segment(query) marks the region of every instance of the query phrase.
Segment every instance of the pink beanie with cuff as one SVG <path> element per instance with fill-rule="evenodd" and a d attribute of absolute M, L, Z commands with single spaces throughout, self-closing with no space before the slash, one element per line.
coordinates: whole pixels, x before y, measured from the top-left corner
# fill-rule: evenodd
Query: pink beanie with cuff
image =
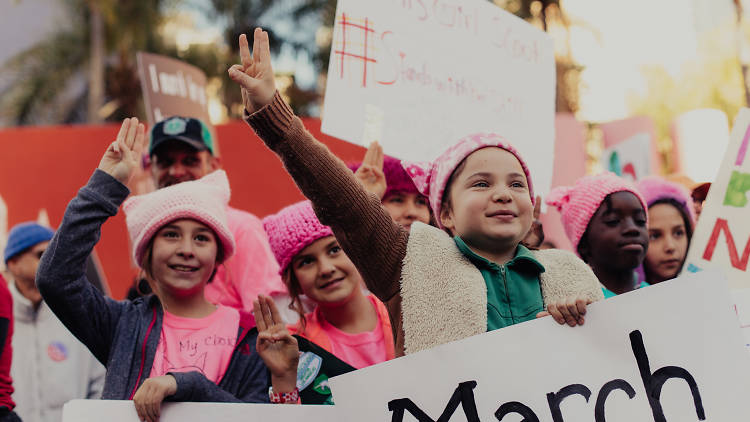
<path fill-rule="evenodd" d="M 226 212 L 230 195 L 230 190 L 226 173 L 222 170 L 217 170 L 197 180 L 189 181 L 162 188 L 150 193 L 131 197 L 124 202 L 123 207 L 126 217 L 126 222 L 131 241 L 135 263 L 140 266 L 149 242 L 159 229 L 168 223 L 180 219 L 192 219 L 204 224 L 212 229 L 222 246 L 225 260 L 234 254 L 235 240 L 228 226 Z"/>
<path fill-rule="evenodd" d="M 515 156 L 519 162 L 525 174 L 532 204 L 535 200 L 532 182 L 528 167 L 516 149 L 502 136 L 492 133 L 479 133 L 467 136 L 461 139 L 454 145 L 450 147 L 439 156 L 432 163 L 409 163 L 403 162 L 403 167 L 411 178 L 419 191 L 428 198 L 438 226 L 443 229 L 440 219 L 441 206 L 443 201 L 443 196 L 450 178 L 454 171 L 463 160 L 475 151 L 489 147 L 496 147 L 506 150 Z"/>
<path fill-rule="evenodd" d="M 280 266 L 280 274 L 284 273 L 294 257 L 310 244 L 321 238 L 333 235 L 332 229 L 320 223 L 309 201 L 303 201 L 284 208 L 277 213 L 263 218 L 263 224 L 272 250 Z"/>
<path fill-rule="evenodd" d="M 577 180 L 573 187 L 556 187 L 551 191 L 546 200 L 547 205 L 553 206 L 560 212 L 562 222 L 567 236 L 570 240 L 576 253 L 581 239 L 587 228 L 589 223 L 601 204 L 608 195 L 618 192 L 629 192 L 635 195 L 642 204 L 644 211 L 648 210 L 646 202 L 633 184 L 627 180 L 610 173 L 605 173 L 594 176 L 586 176 Z"/>
<path fill-rule="evenodd" d="M 695 213 L 690 194 L 684 187 L 680 185 L 657 176 L 651 176 L 642 179 L 637 182 L 637 188 L 644 198 L 649 208 L 657 201 L 669 199 L 673 200 L 680 204 L 689 217 L 691 225 L 695 223 Z"/>

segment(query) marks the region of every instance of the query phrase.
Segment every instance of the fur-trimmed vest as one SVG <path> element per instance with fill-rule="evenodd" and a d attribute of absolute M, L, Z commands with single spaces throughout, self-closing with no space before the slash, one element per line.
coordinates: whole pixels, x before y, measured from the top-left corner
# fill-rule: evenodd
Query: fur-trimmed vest
<path fill-rule="evenodd" d="M 457 247 L 453 238 L 438 228 L 419 223 L 413 223 L 410 231 L 406 255 L 403 261 L 401 276 L 402 317 L 404 336 L 404 353 L 408 354 L 486 332 L 487 326 L 487 291 L 485 281 L 481 273 Z M 581 296 L 595 301 L 604 299 L 599 281 L 590 268 L 572 253 L 564 250 L 533 251 L 536 259 L 545 267 L 545 272 L 539 275 L 544 304 L 565 300 L 574 296 Z"/>

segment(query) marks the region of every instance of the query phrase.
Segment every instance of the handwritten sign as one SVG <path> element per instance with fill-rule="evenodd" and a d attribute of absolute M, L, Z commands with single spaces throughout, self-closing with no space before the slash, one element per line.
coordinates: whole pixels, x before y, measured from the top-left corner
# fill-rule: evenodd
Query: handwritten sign
<path fill-rule="evenodd" d="M 731 304 L 727 280 L 719 273 L 704 271 L 589 305 L 585 326 L 573 328 L 558 325 L 550 318 L 539 319 L 455 342 L 330 379 L 330 385 L 344 421 L 469 421 L 533 422 L 602 421 L 736 421 L 750 414 L 750 365 Z"/>
<path fill-rule="evenodd" d="M 196 67 L 184 62 L 165 56 L 142 52 L 137 52 L 137 59 L 142 91 L 149 125 L 153 126 L 155 123 L 175 115 L 197 118 L 203 121 L 210 129 L 215 138 L 215 131 L 210 122 L 206 92 L 206 77 L 203 71 Z M 214 148 L 218 148 L 217 142 Z"/>
<path fill-rule="evenodd" d="M 638 133 L 603 151 L 602 158 L 602 163 L 607 170 L 625 178 L 636 181 L 650 174 L 651 166 L 651 136 L 647 133 Z"/>
<path fill-rule="evenodd" d="M 197 422 L 210 421 L 215 422 L 244 421 L 248 422 L 277 421 L 333 422 L 340 420 L 336 418 L 336 408 L 332 406 L 308 406 L 260 404 L 196 403 L 163 403 L 160 422 Z M 132 401 L 96 400 L 73 400 L 64 405 L 63 412 L 63 422 L 140 422 Z"/>
<path fill-rule="evenodd" d="M 747 195 L 750 190 L 750 156 L 748 151 L 750 142 L 750 109 L 742 109 L 736 118 L 724 159 L 707 197 L 697 226 L 693 236 L 683 272 L 694 272 L 709 268 L 716 268 L 726 272 L 732 288 L 750 288 L 750 274 L 747 269 L 750 258 L 750 206 Z"/>
<path fill-rule="evenodd" d="M 555 72 L 552 41 L 546 34 L 520 19 L 484 0 L 444 0 L 427 2 L 420 0 L 338 0 L 322 124 L 323 132 L 357 144 L 366 145 L 377 135 L 386 152 L 405 160 L 420 161 L 430 160 L 465 135 L 478 132 L 495 132 L 503 135 L 521 151 L 531 168 L 535 186 L 543 196 L 550 190 L 554 150 Z"/>

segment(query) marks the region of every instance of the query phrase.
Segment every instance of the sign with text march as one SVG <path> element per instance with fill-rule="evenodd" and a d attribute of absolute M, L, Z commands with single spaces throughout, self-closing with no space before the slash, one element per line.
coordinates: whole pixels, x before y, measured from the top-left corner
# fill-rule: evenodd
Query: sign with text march
<path fill-rule="evenodd" d="M 720 273 L 702 272 L 641 289 L 589 305 L 584 326 L 574 328 L 559 325 L 549 317 L 527 322 L 441 346 L 330 379 L 330 384 L 343 421 L 370 421 L 533 422 L 594 421 L 599 422 L 734 421 L 745 420 L 750 413 L 750 365 L 731 304 L 727 282 Z"/>
<path fill-rule="evenodd" d="M 544 32 L 485 0 L 448 0 L 434 1 L 412 0 L 338 0 L 323 114 L 322 132 L 365 146 L 375 139 L 382 144 L 386 153 L 408 161 L 429 161 L 462 137 L 476 132 L 494 132 L 502 135 L 520 150 L 530 167 L 536 189 L 544 196 L 550 189 L 554 149 L 555 69 L 552 41 Z"/>

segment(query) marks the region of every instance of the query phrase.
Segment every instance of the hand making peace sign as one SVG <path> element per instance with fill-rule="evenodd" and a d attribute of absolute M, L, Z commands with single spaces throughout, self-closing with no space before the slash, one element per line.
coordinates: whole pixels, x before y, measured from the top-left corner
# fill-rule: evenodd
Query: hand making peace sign
<path fill-rule="evenodd" d="M 107 173 L 119 181 L 124 184 L 128 183 L 136 168 L 140 166 L 142 153 L 145 147 L 145 126 L 138 122 L 137 118 L 133 117 L 124 120 L 115 141 L 110 144 L 104 154 L 99 164 L 98 169 Z"/>
<path fill-rule="evenodd" d="M 251 114 L 257 111 L 272 101 L 276 90 L 274 76 L 271 61 L 268 32 L 256 27 L 253 36 L 253 47 L 251 56 L 246 34 L 241 34 L 239 39 L 240 54 L 242 65 L 232 65 L 228 71 L 231 79 L 240 85 L 245 109 Z"/>

